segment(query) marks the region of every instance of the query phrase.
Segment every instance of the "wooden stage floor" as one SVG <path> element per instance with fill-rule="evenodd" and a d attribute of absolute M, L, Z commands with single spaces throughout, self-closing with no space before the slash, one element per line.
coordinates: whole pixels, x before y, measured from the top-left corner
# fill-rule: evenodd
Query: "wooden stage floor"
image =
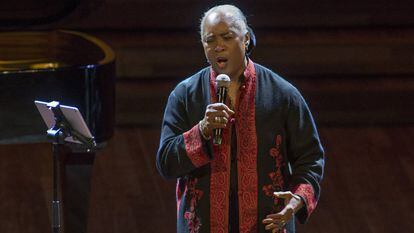
<path fill-rule="evenodd" d="M 364 232 L 368 233 L 395 232 L 414 232 L 414 198 L 414 153 L 412 149 L 414 136 L 414 127 L 402 127 L 320 127 L 320 134 L 326 150 L 326 172 L 322 187 L 322 194 L 318 207 L 305 226 L 299 226 L 298 232 L 319 233 Z M 97 155 L 93 171 L 89 233 L 130 233 L 139 232 L 152 233 L 175 232 L 175 181 L 164 181 L 158 174 L 155 167 L 155 153 L 158 146 L 159 129 L 149 128 L 117 128 L 115 135 L 106 149 Z M 50 218 L 51 178 L 52 170 L 50 148 L 49 144 L 29 144 L 0 146 L 0 232 L 15 233 L 42 233 L 50 231 Z"/>

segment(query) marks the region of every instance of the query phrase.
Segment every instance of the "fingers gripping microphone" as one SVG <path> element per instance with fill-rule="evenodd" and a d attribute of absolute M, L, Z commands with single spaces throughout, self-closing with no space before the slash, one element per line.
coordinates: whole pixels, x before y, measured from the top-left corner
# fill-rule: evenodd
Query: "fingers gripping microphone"
<path fill-rule="evenodd" d="M 225 103 L 226 101 L 227 94 L 228 88 L 230 85 L 230 79 L 228 75 L 224 74 L 221 74 L 216 77 L 215 83 L 216 81 L 217 91 L 217 102 L 220 103 Z M 224 131 L 220 128 L 216 129 L 214 129 L 213 132 L 214 137 L 213 139 L 213 143 L 217 145 L 221 145 L 222 141 L 222 131 Z"/>

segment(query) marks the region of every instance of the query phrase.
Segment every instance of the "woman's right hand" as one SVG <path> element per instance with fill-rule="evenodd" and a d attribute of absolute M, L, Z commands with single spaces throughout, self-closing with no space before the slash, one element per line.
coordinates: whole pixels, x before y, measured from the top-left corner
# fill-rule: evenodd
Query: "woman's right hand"
<path fill-rule="evenodd" d="M 234 111 L 232 111 L 229 107 L 222 103 L 212 103 L 214 104 L 209 104 L 206 109 L 204 118 L 200 121 L 200 129 L 205 137 L 211 137 L 213 128 L 214 129 L 221 128 L 225 128 L 231 116 L 234 115 Z"/>

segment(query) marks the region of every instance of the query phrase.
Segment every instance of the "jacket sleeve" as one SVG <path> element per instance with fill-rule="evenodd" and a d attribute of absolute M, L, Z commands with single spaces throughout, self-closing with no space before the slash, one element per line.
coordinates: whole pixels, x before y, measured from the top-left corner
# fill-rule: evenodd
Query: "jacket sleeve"
<path fill-rule="evenodd" d="M 189 122 L 188 115 L 191 110 L 185 107 L 189 105 L 184 104 L 183 98 L 180 98 L 176 89 L 170 94 L 164 114 L 161 131 L 160 145 L 157 154 L 157 168 L 160 174 L 165 178 L 177 178 L 188 174 L 197 168 L 206 165 L 210 160 L 208 143 L 210 142 L 203 139 L 199 131 L 198 122 L 193 125 Z"/>
<path fill-rule="evenodd" d="M 288 105 L 287 130 L 288 137 L 287 146 L 288 159 L 292 169 L 292 175 L 289 182 L 289 188 L 292 193 L 299 195 L 304 202 L 304 206 L 295 214 L 301 224 L 305 223 L 317 205 L 320 193 L 320 183 L 323 177 L 324 163 L 324 153 L 312 115 L 305 101 L 298 91 L 295 89 L 294 95 L 292 95 Z"/>

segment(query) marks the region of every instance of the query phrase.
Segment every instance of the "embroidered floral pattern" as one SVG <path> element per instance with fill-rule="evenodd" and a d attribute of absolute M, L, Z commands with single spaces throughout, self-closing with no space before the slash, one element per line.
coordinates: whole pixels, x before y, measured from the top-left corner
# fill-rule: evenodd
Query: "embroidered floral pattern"
<path fill-rule="evenodd" d="M 300 184 L 293 188 L 292 192 L 303 197 L 306 201 L 306 205 L 308 216 L 312 213 L 315 208 L 317 204 L 317 200 L 316 200 L 313 188 L 310 184 Z"/>
<path fill-rule="evenodd" d="M 230 155 L 230 147 L 228 139 L 229 137 L 229 131 L 226 127 L 223 131 L 222 142 L 221 147 L 213 146 L 213 150 L 214 158 L 211 162 L 210 194 L 210 232 L 228 232 L 228 215 L 229 201 L 228 203 L 230 179 L 229 175 Z M 210 94 L 211 102 L 213 103 L 217 101 L 215 82 L 216 73 L 211 68 L 210 75 Z"/>
<path fill-rule="evenodd" d="M 188 228 L 190 233 L 198 233 L 202 224 L 200 218 L 197 216 L 196 211 L 196 207 L 198 202 L 202 197 L 204 192 L 200 190 L 195 187 L 199 179 L 195 178 L 194 179 L 190 179 L 188 185 L 188 189 L 187 193 L 190 198 L 191 196 L 190 205 L 190 210 L 185 212 L 184 217 L 187 220 L 188 224 Z"/>
<path fill-rule="evenodd" d="M 238 183 L 239 185 L 238 190 L 241 194 L 239 197 L 239 214 L 240 233 L 253 233 L 257 232 L 257 205 L 258 188 L 257 167 L 257 140 L 255 122 L 255 104 L 256 82 L 256 75 L 253 62 L 249 61 L 248 66 L 244 72 L 245 82 L 245 88 L 241 92 L 239 101 L 238 112 L 236 112 L 236 126 L 238 130 L 238 138 L 237 146 L 238 156 L 240 160 L 238 166 Z"/>
<path fill-rule="evenodd" d="M 192 129 L 188 131 L 183 134 L 185 144 L 185 148 L 188 156 L 195 167 L 200 167 L 208 163 L 209 161 L 208 157 L 205 153 L 202 148 L 202 141 L 200 133 L 198 127 L 198 125 L 195 125 Z"/>
<path fill-rule="evenodd" d="M 274 158 L 275 160 L 275 171 L 269 173 L 268 175 L 270 179 L 273 182 L 270 184 L 262 186 L 262 190 L 266 196 L 271 197 L 274 199 L 274 212 L 279 211 L 280 206 L 281 208 L 281 203 L 279 203 L 279 199 L 273 196 L 273 192 L 282 191 L 284 186 L 284 182 L 282 174 L 282 168 L 284 164 L 283 159 L 283 157 L 280 151 L 281 151 L 281 144 L 282 140 L 281 135 L 277 135 L 275 141 L 275 146 L 270 149 L 269 152 L 270 156 Z"/>
<path fill-rule="evenodd" d="M 257 143 L 255 123 L 255 106 L 256 76 L 254 64 L 250 59 L 244 72 L 245 80 L 245 87 L 240 96 L 234 123 L 238 129 L 237 136 L 237 149 L 239 161 L 238 166 L 239 218 L 239 233 L 253 233 L 257 232 L 257 198 L 258 192 L 257 169 Z M 223 129 L 223 141 L 221 147 L 213 146 L 214 158 L 211 163 L 210 196 L 210 222 L 211 232 L 218 232 L 223 233 L 228 231 L 230 171 L 230 137 L 229 128 Z M 211 102 L 216 102 L 214 81 L 217 74 L 211 69 L 210 78 Z"/>

